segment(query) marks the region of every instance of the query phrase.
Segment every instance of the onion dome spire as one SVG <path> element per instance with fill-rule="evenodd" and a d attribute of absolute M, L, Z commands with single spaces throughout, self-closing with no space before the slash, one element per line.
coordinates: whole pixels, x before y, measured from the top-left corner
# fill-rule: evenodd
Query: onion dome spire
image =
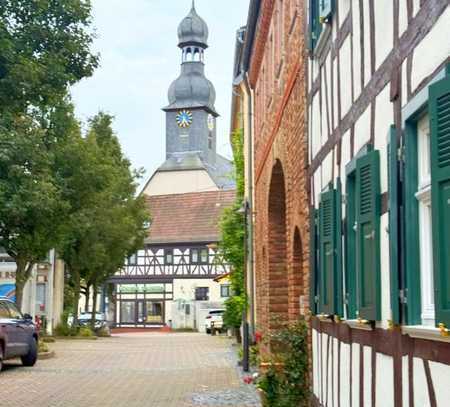
<path fill-rule="evenodd" d="M 184 48 L 186 46 L 198 46 L 205 49 L 209 46 L 207 44 L 209 32 L 208 27 L 206 23 L 197 13 L 195 7 L 195 1 L 193 0 L 191 9 L 188 15 L 183 19 L 178 28 L 179 46 L 180 48 Z"/>

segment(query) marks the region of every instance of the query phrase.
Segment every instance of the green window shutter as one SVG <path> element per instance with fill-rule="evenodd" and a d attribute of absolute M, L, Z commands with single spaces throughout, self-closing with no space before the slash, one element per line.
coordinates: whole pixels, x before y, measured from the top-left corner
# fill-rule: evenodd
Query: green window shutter
<path fill-rule="evenodd" d="M 311 207 L 310 212 L 310 248 L 309 246 L 310 260 L 310 309 L 313 314 L 317 314 L 317 305 L 316 300 L 318 293 L 318 283 L 317 275 L 318 267 L 317 244 L 317 210 L 313 207 Z"/>
<path fill-rule="evenodd" d="M 356 236 L 357 258 L 358 309 L 360 318 L 370 320 L 380 320 L 381 315 L 380 286 L 380 194 L 379 169 L 379 151 L 372 151 L 357 160 L 356 169 L 356 194 L 357 206 L 356 215 L 357 229 Z"/>
<path fill-rule="evenodd" d="M 356 221 L 355 214 L 355 197 L 356 193 L 355 188 L 355 177 L 354 172 L 347 176 L 346 183 L 346 210 L 345 229 L 345 279 L 347 315 L 348 319 L 356 319 L 357 304 L 356 293 L 357 293 L 356 282 L 356 234 L 354 226 Z"/>
<path fill-rule="evenodd" d="M 400 324 L 399 279 L 400 262 L 399 251 L 400 244 L 399 235 L 399 221 L 400 217 L 399 208 L 399 166 L 397 154 L 398 150 L 398 146 L 396 130 L 395 126 L 391 126 L 388 137 L 388 186 L 389 226 L 389 248 L 390 270 L 390 295 L 391 303 L 392 321 L 396 324 Z"/>
<path fill-rule="evenodd" d="M 418 175 L 417 124 L 414 122 L 406 122 L 405 125 L 404 149 L 405 153 L 404 164 L 404 173 L 405 173 L 403 185 L 404 203 L 404 220 L 402 226 L 402 232 L 405 250 L 402 251 L 402 259 L 404 266 L 404 292 L 406 295 L 406 304 L 403 304 L 402 309 L 404 310 L 406 323 L 410 325 L 421 324 L 421 314 L 422 310 L 421 299 L 420 266 L 419 223 L 419 210 L 417 198 L 415 196 L 418 185 Z"/>
<path fill-rule="evenodd" d="M 335 266 L 335 274 L 334 278 L 335 282 L 335 313 L 342 318 L 344 316 L 343 307 L 343 285 L 342 254 L 342 191 L 340 179 L 338 177 L 337 181 L 335 193 Z"/>
<path fill-rule="evenodd" d="M 450 75 L 430 87 L 429 100 L 430 113 L 431 161 L 432 214 L 433 240 L 434 281 L 435 293 L 436 323 L 442 323 L 450 328 Z"/>
<path fill-rule="evenodd" d="M 325 314 L 332 315 L 335 313 L 335 239 L 336 235 L 335 228 L 335 191 L 331 190 L 321 194 L 320 213 L 319 217 L 320 221 L 319 237 L 320 245 L 320 288 L 319 292 L 320 302 L 320 311 Z"/>
<path fill-rule="evenodd" d="M 309 0 L 309 47 L 310 51 L 314 50 L 322 30 L 322 25 L 320 22 L 320 4 L 322 0 Z"/>

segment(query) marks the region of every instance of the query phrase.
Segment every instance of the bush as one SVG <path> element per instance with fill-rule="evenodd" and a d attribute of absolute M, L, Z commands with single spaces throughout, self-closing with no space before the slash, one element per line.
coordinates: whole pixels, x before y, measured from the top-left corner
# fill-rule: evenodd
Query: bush
<path fill-rule="evenodd" d="M 77 330 L 75 327 L 71 327 L 66 324 L 68 323 L 62 322 L 56 326 L 54 331 L 56 336 L 76 336 L 77 334 Z"/>
<path fill-rule="evenodd" d="M 109 328 L 105 327 L 96 330 L 96 335 L 99 337 L 110 337 L 111 335 Z"/>
<path fill-rule="evenodd" d="M 308 330 L 305 320 L 301 320 L 280 330 L 272 335 L 271 342 L 272 349 L 277 349 L 272 354 L 273 360 L 278 362 L 283 367 L 280 369 L 276 369 L 273 363 L 265 373 L 261 374 L 260 378 L 258 382 L 258 386 L 264 393 L 265 398 L 264 403 L 264 407 L 290 407 L 295 406 L 304 407 L 309 406 L 309 401 L 310 395 L 309 391 L 308 370 Z"/>
<path fill-rule="evenodd" d="M 38 342 L 38 353 L 45 353 L 49 351 L 48 345 L 41 339 L 39 339 Z"/>
<path fill-rule="evenodd" d="M 79 330 L 79 335 L 82 337 L 92 337 L 94 335 L 92 329 L 88 327 L 80 327 Z"/>

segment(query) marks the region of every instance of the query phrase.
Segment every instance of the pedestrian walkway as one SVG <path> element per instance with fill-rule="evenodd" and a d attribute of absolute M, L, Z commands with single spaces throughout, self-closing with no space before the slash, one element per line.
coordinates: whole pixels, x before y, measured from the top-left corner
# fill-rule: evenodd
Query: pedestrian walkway
<path fill-rule="evenodd" d="M 244 385 L 236 368 L 235 351 L 231 346 L 231 341 L 227 338 L 194 333 L 135 333 L 115 335 L 110 338 L 103 338 L 96 341 L 78 340 L 59 341 L 50 347 L 56 352 L 56 358 L 39 361 L 35 368 L 24 368 L 12 362 L 6 365 L 5 370 L 0 375 L 0 406 L 19 407 L 30 405 L 37 407 L 101 407 L 105 406 L 124 407 L 158 407 L 233 406 L 238 407 L 259 406 L 258 397 L 252 386 Z"/>

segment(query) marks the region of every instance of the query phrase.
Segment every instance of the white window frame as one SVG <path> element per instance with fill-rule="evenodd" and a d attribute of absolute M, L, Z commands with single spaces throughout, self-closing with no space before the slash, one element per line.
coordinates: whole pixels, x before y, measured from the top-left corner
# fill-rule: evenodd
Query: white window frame
<path fill-rule="evenodd" d="M 434 289 L 433 262 L 433 246 L 432 223 L 431 186 L 430 136 L 429 118 L 428 114 L 421 118 L 417 123 L 418 185 L 418 189 L 415 196 L 418 201 L 419 211 L 419 236 L 420 258 L 421 298 L 421 314 L 422 324 L 426 326 L 435 326 L 435 318 Z"/>

